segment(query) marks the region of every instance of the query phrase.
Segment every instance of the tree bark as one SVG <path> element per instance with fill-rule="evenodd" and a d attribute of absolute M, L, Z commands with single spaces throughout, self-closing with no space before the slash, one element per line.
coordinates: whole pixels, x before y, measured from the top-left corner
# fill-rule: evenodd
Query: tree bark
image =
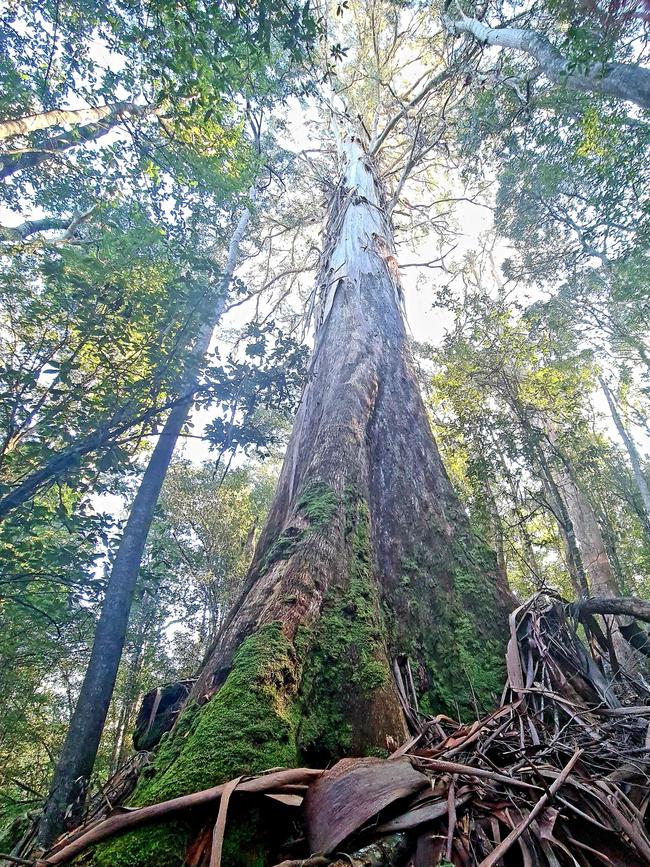
<path fill-rule="evenodd" d="M 581 552 L 577 541 L 575 528 L 566 502 L 542 447 L 536 444 L 535 449 L 542 472 L 546 489 L 549 497 L 555 508 L 555 516 L 564 545 L 568 570 L 575 591 L 577 596 L 586 595 L 588 591 L 588 584 Z"/>
<path fill-rule="evenodd" d="M 96 109 L 79 110 L 84 115 L 79 115 L 73 130 L 50 136 L 33 148 L 16 153 L 0 154 L 0 180 L 4 180 L 18 172 L 35 168 L 42 163 L 54 159 L 67 150 L 90 141 L 95 141 L 106 135 L 127 117 L 140 117 L 160 113 L 160 109 L 154 106 L 142 106 L 129 103 L 119 103 L 112 106 L 107 106 Z M 40 119 L 46 115 L 75 115 L 75 112 L 64 112 L 54 111 L 35 116 Z M 60 123 L 69 123 L 73 121 L 59 121 L 53 120 L 48 125 L 34 127 L 31 131 Z M 83 118 L 89 118 L 95 116 L 102 119 L 81 125 Z M 33 118 L 27 118 L 20 121 L 7 121 L 9 125 L 23 123 Z M 13 135 L 20 133 L 9 133 Z"/>
<path fill-rule="evenodd" d="M 581 72 L 571 68 L 569 62 L 552 44 L 545 36 L 534 31 L 508 27 L 491 28 L 478 20 L 464 16 L 460 19 L 443 19 L 450 33 L 466 33 L 482 44 L 507 48 L 526 54 L 535 59 L 545 76 L 555 84 L 563 84 L 572 89 L 632 101 L 643 108 L 650 109 L 650 70 L 635 64 L 619 63 L 593 63 Z"/>
<path fill-rule="evenodd" d="M 634 441 L 626 429 L 617 407 L 616 402 L 607 384 L 603 378 L 599 376 L 599 382 L 604 393 L 615 425 L 627 451 L 634 479 L 642 501 L 645 518 L 643 528 L 650 537 L 650 491 L 642 470 L 640 457 Z"/>
<path fill-rule="evenodd" d="M 241 640 L 264 624 L 279 621 L 291 639 L 299 628 L 319 617 L 328 589 L 347 580 L 340 573 L 355 568 L 346 533 L 344 507 L 348 505 L 348 537 L 362 522 L 361 512 L 367 511 L 374 602 L 388 602 L 408 620 L 406 596 L 399 588 L 400 577 L 410 569 L 406 561 L 421 554 L 428 563 L 417 577 L 436 595 L 443 588 L 449 603 L 453 598 L 454 544 L 456 537 L 469 535 L 467 521 L 449 481 L 435 446 L 410 360 L 401 312 L 401 288 L 390 223 L 385 215 L 382 188 L 375 169 L 359 138 L 348 132 L 341 143 L 342 178 L 332 204 L 319 283 L 316 342 L 308 382 L 294 426 L 274 500 L 243 593 L 227 619 L 195 687 L 195 695 L 212 691 L 221 681 Z M 289 557 L 279 557 L 266 568 L 269 553 L 282 535 L 297 536 L 310 520 L 306 488 L 316 485 L 330 488 L 338 503 L 327 533 L 304 533 Z M 485 564 L 485 584 L 492 589 L 488 598 L 503 614 L 508 593 L 497 581 L 492 557 Z M 386 695 L 380 700 L 398 735 L 401 728 L 392 714 L 398 702 Z M 296 592 L 296 600 L 288 606 L 282 595 Z M 442 553 L 442 561 L 429 572 L 430 561 Z M 433 621 L 438 614 L 434 605 L 427 612 Z M 385 643 L 380 653 L 391 655 Z"/>
<path fill-rule="evenodd" d="M 558 459 L 551 466 L 549 461 L 549 472 L 553 477 L 561 498 L 564 502 L 575 534 L 584 568 L 588 577 L 588 591 L 590 595 L 606 598 L 618 597 L 621 590 L 615 570 L 612 565 L 600 525 L 593 508 L 575 480 L 575 475 L 567 458 L 557 449 L 557 434 L 551 420 L 540 418 L 549 444 Z M 615 670 L 617 663 L 622 663 L 629 674 L 638 674 L 639 662 L 632 649 L 635 643 L 628 638 L 633 622 L 625 616 L 619 616 L 606 623 L 615 657 L 612 654 L 612 665 Z"/>
<path fill-rule="evenodd" d="M 57 109 L 42 112 L 13 120 L 0 121 L 0 141 L 15 136 L 28 134 L 55 126 L 70 126 L 74 127 L 91 123 L 96 123 L 108 117 L 116 115 L 125 115 L 131 113 L 141 113 L 146 107 L 127 102 L 119 102 L 103 106 L 91 107 L 71 110 Z"/>
<path fill-rule="evenodd" d="M 601 529 L 591 504 L 577 485 L 569 472 L 564 466 L 553 468 L 557 485 L 568 511 L 576 536 L 582 559 L 589 581 L 590 592 L 598 595 L 609 596 L 618 595 L 619 590 L 617 578 L 609 558 Z"/>
<path fill-rule="evenodd" d="M 619 614 L 628 615 L 637 619 L 650 623 L 650 602 L 634 597 L 590 597 L 579 602 L 579 610 L 593 614 Z"/>
<path fill-rule="evenodd" d="M 405 701 L 392 672 L 408 662 L 421 709 L 474 715 L 473 700 L 490 706 L 500 693 L 510 596 L 498 577 L 494 555 L 471 536 L 467 519 L 442 466 L 411 364 L 401 310 L 401 288 L 381 183 L 371 159 L 357 136 L 347 132 L 340 140 L 341 176 L 331 204 L 318 283 L 317 329 L 312 363 L 271 509 L 241 594 L 207 654 L 189 704 L 157 756 L 153 775 L 141 783 L 132 802 L 142 806 L 206 787 L 218 781 L 280 765 L 326 762 L 342 755 L 384 753 L 406 737 Z M 182 861 L 187 832 L 161 826 L 136 839 L 122 837 L 103 856 L 124 865 L 153 866 L 152 848 L 176 848 Z"/>
<path fill-rule="evenodd" d="M 186 421 L 193 402 L 192 396 L 198 383 L 200 363 L 208 350 L 212 334 L 224 308 L 226 296 L 235 268 L 240 245 L 250 217 L 248 207 L 242 215 L 231 240 L 228 258 L 222 280 L 222 290 L 213 310 L 199 332 L 184 384 L 189 396 L 171 410 L 153 451 L 132 506 L 112 567 L 95 635 L 91 656 L 61 755 L 56 768 L 39 828 L 38 837 L 41 846 L 46 847 L 65 829 L 78 824 L 115 683 L 125 640 L 132 600 L 153 515 L 178 438 Z"/>

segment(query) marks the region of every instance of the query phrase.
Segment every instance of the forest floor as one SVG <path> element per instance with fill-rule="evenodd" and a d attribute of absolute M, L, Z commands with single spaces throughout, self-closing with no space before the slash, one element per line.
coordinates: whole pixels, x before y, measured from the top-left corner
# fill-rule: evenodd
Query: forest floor
<path fill-rule="evenodd" d="M 458 867 L 593 865 L 650 865 L 650 838 L 648 825 L 650 744 L 650 705 L 644 679 L 625 671 L 612 654 L 611 642 L 595 620 L 555 597 L 539 593 L 511 615 L 511 635 L 506 658 L 508 675 L 499 709 L 466 725 L 442 715 L 425 717 L 403 699 L 412 734 L 411 739 L 387 758 L 345 758 L 329 769 L 274 769 L 255 778 L 244 778 L 207 790 L 141 809 L 120 808 L 105 794 L 80 828 L 60 839 L 53 849 L 36 860 L 29 856 L 29 834 L 14 855 L 13 864 L 66 864 L 98 842 L 143 824 L 188 811 L 205 816 L 186 862 L 191 867 L 219 867 L 231 816 L 249 809 L 275 830 L 273 851 L 268 850 L 263 863 L 294 867 L 381 867 L 447 865 Z M 139 768 L 132 763 L 112 784 L 118 802 L 126 797 Z M 220 804 L 215 824 L 214 804 Z"/>

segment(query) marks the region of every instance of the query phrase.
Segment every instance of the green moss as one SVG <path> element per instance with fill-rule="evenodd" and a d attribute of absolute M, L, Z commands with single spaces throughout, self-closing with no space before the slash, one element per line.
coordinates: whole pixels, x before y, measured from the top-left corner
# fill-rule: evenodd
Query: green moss
<path fill-rule="evenodd" d="M 355 496 L 350 504 L 349 494 L 346 498 L 346 529 L 350 548 L 349 573 L 347 582 L 332 589 L 325 600 L 319 620 L 311 633 L 302 635 L 301 642 L 311 643 L 303 673 L 301 692 L 301 716 L 298 737 L 299 747 L 308 756 L 340 756 L 349 752 L 352 744 L 352 728 L 350 722 L 349 689 L 353 690 L 354 697 L 369 697 L 388 683 L 391 677 L 384 654 L 384 634 L 379 606 L 373 586 L 371 568 L 370 522 L 366 504 Z"/>
<path fill-rule="evenodd" d="M 400 634 L 396 639 L 399 649 L 415 663 L 414 671 L 422 667 L 426 673 L 419 697 L 420 708 L 424 713 L 435 714 L 441 712 L 470 719 L 475 715 L 477 704 L 481 711 L 491 708 L 501 692 L 504 674 L 505 631 L 506 624 L 503 607 L 494 581 L 494 564 L 490 551 L 469 534 L 456 540 L 447 554 L 446 564 L 434 563 L 426 553 L 410 561 L 410 584 L 399 580 L 399 590 L 402 594 L 401 611 L 396 624 Z"/>
<path fill-rule="evenodd" d="M 93 853 L 92 862 L 95 867 L 136 867 L 136 865 L 157 865 L 157 867 L 182 867 L 185 862 L 186 849 L 190 841 L 190 826 L 181 822 L 168 822 L 163 825 L 140 828 L 120 837 L 116 837 L 96 847 Z"/>
<path fill-rule="evenodd" d="M 229 809 L 228 820 L 223 843 L 222 856 L 222 864 L 231 867 L 265 867 L 267 860 L 267 853 L 272 846 L 274 834 L 278 829 L 282 831 L 283 827 L 281 823 L 271 824 L 268 820 L 268 810 L 264 813 L 257 808 L 251 807 L 250 801 L 245 804 L 238 804 L 235 800 Z"/>
<path fill-rule="evenodd" d="M 445 713 L 463 719 L 474 718 L 477 706 L 480 713 L 494 706 L 503 685 L 503 649 L 496 641 L 480 639 L 476 632 L 476 623 L 458 608 L 454 608 L 423 643 L 417 656 L 424 659 L 429 681 L 428 689 L 419 697 L 420 709 L 427 714 Z"/>
<path fill-rule="evenodd" d="M 328 485 L 323 482 L 316 481 L 308 484 L 299 496 L 296 506 L 297 510 L 308 519 L 312 528 L 321 530 L 327 528 L 332 521 L 337 511 L 339 502 L 337 495 Z"/>
<path fill-rule="evenodd" d="M 267 768 L 296 763 L 295 733 L 290 710 L 291 697 L 296 689 L 297 665 L 292 647 L 283 634 L 279 624 L 269 624 L 245 640 L 235 655 L 231 672 L 223 685 L 211 701 L 199 709 L 189 708 L 190 720 L 186 729 L 182 729 L 180 749 L 174 742 L 177 734 L 165 744 L 154 764 L 159 773 L 136 792 L 134 803 L 140 805 L 152 803 L 208 787 L 242 773 L 257 773 Z M 167 765 L 170 755 L 174 760 Z"/>
<path fill-rule="evenodd" d="M 232 670 L 221 688 L 209 702 L 199 708 L 196 704 L 187 707 L 171 735 L 164 739 L 149 774 L 141 781 L 132 800 L 134 807 L 151 804 L 210 787 L 241 774 L 255 774 L 272 767 L 296 765 L 297 755 L 293 702 L 297 686 L 297 658 L 278 623 L 264 627 L 244 641 L 234 657 Z M 143 829 L 97 847 L 94 861 L 102 867 L 172 867 L 183 862 L 191 828 L 180 823 Z"/>
<path fill-rule="evenodd" d="M 260 566 L 260 574 L 264 574 L 271 566 L 275 562 L 289 559 L 307 534 L 307 531 L 294 527 L 290 527 L 278 537 L 268 550 Z"/>
<path fill-rule="evenodd" d="M 268 549 L 261 563 L 259 571 L 262 575 L 277 561 L 289 559 L 297 549 L 301 542 L 313 532 L 324 530 L 329 526 L 337 511 L 339 501 L 336 493 L 323 482 L 312 482 L 305 487 L 297 500 L 296 509 L 309 523 L 309 528 L 289 527 L 283 531 Z"/>

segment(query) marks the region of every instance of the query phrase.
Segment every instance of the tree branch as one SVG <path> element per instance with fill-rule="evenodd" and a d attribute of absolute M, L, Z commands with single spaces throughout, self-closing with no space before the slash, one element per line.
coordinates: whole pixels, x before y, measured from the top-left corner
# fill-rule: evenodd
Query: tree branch
<path fill-rule="evenodd" d="M 576 607 L 579 613 L 598 614 L 628 615 L 643 621 L 650 623 L 650 602 L 634 597 L 613 597 L 609 598 L 599 597 L 593 597 L 578 601 Z"/>
<path fill-rule="evenodd" d="M 97 207 L 93 207 L 84 212 L 78 213 L 68 218 L 45 217 L 33 220 L 27 220 L 14 227 L 0 226 L 0 237 L 4 238 L 6 242 L 20 242 L 25 241 L 33 235 L 44 231 L 59 230 L 64 230 L 64 234 L 58 240 L 65 240 L 71 237 L 80 223 L 89 218 Z"/>
<path fill-rule="evenodd" d="M 593 63 L 581 72 L 571 69 L 569 62 L 544 35 L 531 30 L 508 27 L 491 28 L 480 21 L 463 15 L 460 19 L 443 18 L 443 24 L 451 34 L 467 33 L 481 44 L 511 49 L 528 55 L 536 60 L 544 74 L 554 83 L 563 84 L 573 89 L 631 101 L 646 109 L 650 108 L 650 70 L 635 64 L 617 63 Z"/>
<path fill-rule="evenodd" d="M 16 119 L 0 122 L 0 141 L 18 135 L 25 135 L 55 126 L 61 126 L 65 125 L 74 127 L 98 122 L 107 117 L 132 113 L 140 113 L 144 107 L 136 105 L 130 102 L 117 102 L 109 105 L 72 110 L 56 109 Z"/>
<path fill-rule="evenodd" d="M 54 158 L 69 149 L 89 141 L 94 141 L 105 135 L 122 122 L 127 116 L 136 117 L 142 117 L 152 114 L 157 114 L 162 110 L 158 107 L 146 105 L 125 104 L 118 104 L 118 108 L 113 107 L 113 111 L 105 113 L 100 121 L 86 124 L 67 132 L 50 137 L 39 147 L 12 154 L 5 153 L 0 155 L 0 179 L 4 179 L 18 172 L 35 167 L 46 161 Z"/>

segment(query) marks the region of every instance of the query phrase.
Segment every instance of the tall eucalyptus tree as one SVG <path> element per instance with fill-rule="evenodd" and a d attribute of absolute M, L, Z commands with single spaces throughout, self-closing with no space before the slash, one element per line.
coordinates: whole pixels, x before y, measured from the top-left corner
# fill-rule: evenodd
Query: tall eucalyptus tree
<path fill-rule="evenodd" d="M 315 342 L 309 373 L 271 509 L 242 592 L 215 639 L 193 689 L 192 700 L 158 754 L 154 769 L 135 791 L 133 804 L 151 803 L 269 767 L 384 751 L 406 737 L 409 706 L 466 715 L 477 701 L 488 706 L 499 693 L 510 596 L 499 576 L 494 555 L 470 533 L 467 517 L 449 481 L 434 442 L 411 360 L 402 308 L 403 300 L 392 218 L 404 196 L 427 186 L 423 174 L 444 133 L 442 105 L 458 98 L 451 72 L 438 66 L 439 39 L 422 12 L 412 14 L 405 32 L 399 33 L 402 12 L 389 3 L 372 3 L 374 31 L 368 32 L 364 8 L 354 7 L 343 33 L 354 45 L 321 106 L 333 129 L 327 140 L 335 158 L 318 166 L 337 173 L 325 181 L 329 202 L 315 291 Z M 191 828 L 160 826 L 124 836 L 96 850 L 99 863 L 139 865 L 182 862 Z M 411 87 L 403 65 L 423 37 L 438 47 L 423 51 L 421 82 Z M 398 84 L 406 90 L 399 98 L 392 89 Z M 231 851 L 234 862 L 246 857 Z"/>

